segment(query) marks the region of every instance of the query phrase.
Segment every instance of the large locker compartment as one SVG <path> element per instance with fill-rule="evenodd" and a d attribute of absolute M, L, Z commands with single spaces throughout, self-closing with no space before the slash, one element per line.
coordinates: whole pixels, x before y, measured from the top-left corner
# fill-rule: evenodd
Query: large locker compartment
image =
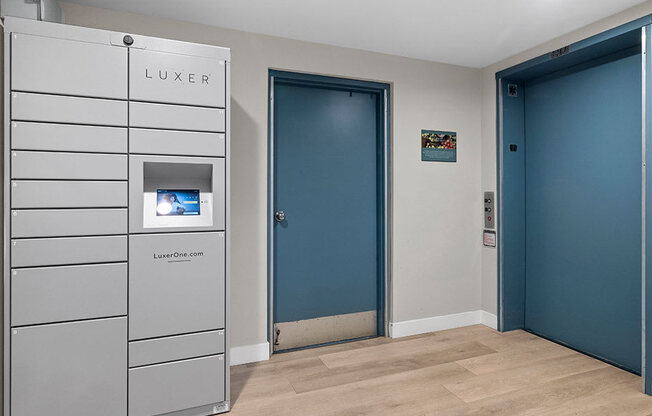
<path fill-rule="evenodd" d="M 4 287 L 4 415 L 105 416 L 205 416 L 229 411 L 228 245 L 229 69 L 230 51 L 223 48 L 9 17 L 5 21 L 5 194 Z"/>

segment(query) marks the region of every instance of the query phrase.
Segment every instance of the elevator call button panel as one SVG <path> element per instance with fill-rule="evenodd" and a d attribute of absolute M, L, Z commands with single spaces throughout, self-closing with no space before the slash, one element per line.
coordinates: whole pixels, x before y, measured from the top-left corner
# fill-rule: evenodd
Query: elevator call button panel
<path fill-rule="evenodd" d="M 484 227 L 488 229 L 494 229 L 495 225 L 494 192 L 484 192 Z"/>

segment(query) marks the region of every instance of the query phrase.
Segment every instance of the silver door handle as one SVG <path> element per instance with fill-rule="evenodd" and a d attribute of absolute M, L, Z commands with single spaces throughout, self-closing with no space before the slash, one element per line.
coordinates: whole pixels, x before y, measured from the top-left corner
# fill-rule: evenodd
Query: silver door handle
<path fill-rule="evenodd" d="M 275 214 L 275 219 L 277 222 L 281 222 L 285 220 L 286 218 L 285 212 L 283 211 L 276 211 Z"/>

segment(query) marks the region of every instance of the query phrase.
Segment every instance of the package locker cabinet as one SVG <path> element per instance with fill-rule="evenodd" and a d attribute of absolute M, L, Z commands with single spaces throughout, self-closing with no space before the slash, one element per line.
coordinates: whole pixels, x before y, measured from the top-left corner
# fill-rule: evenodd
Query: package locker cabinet
<path fill-rule="evenodd" d="M 63 415 L 150 416 L 207 416 L 230 410 L 229 367 L 229 87 L 230 49 L 134 35 L 129 43 L 122 33 L 8 17 L 5 22 L 4 238 L 4 385 L 3 408 L 5 416 Z M 158 209 L 160 192 L 197 194 L 197 208 L 167 216 Z"/>

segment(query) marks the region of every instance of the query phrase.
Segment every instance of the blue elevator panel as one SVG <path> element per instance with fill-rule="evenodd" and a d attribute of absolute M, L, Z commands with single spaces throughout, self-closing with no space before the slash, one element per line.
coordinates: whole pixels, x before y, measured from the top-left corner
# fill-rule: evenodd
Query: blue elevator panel
<path fill-rule="evenodd" d="M 543 81 L 529 83 L 525 88 L 526 186 L 526 251 L 525 328 L 638 373 L 641 369 L 641 56 L 638 54 Z"/>

